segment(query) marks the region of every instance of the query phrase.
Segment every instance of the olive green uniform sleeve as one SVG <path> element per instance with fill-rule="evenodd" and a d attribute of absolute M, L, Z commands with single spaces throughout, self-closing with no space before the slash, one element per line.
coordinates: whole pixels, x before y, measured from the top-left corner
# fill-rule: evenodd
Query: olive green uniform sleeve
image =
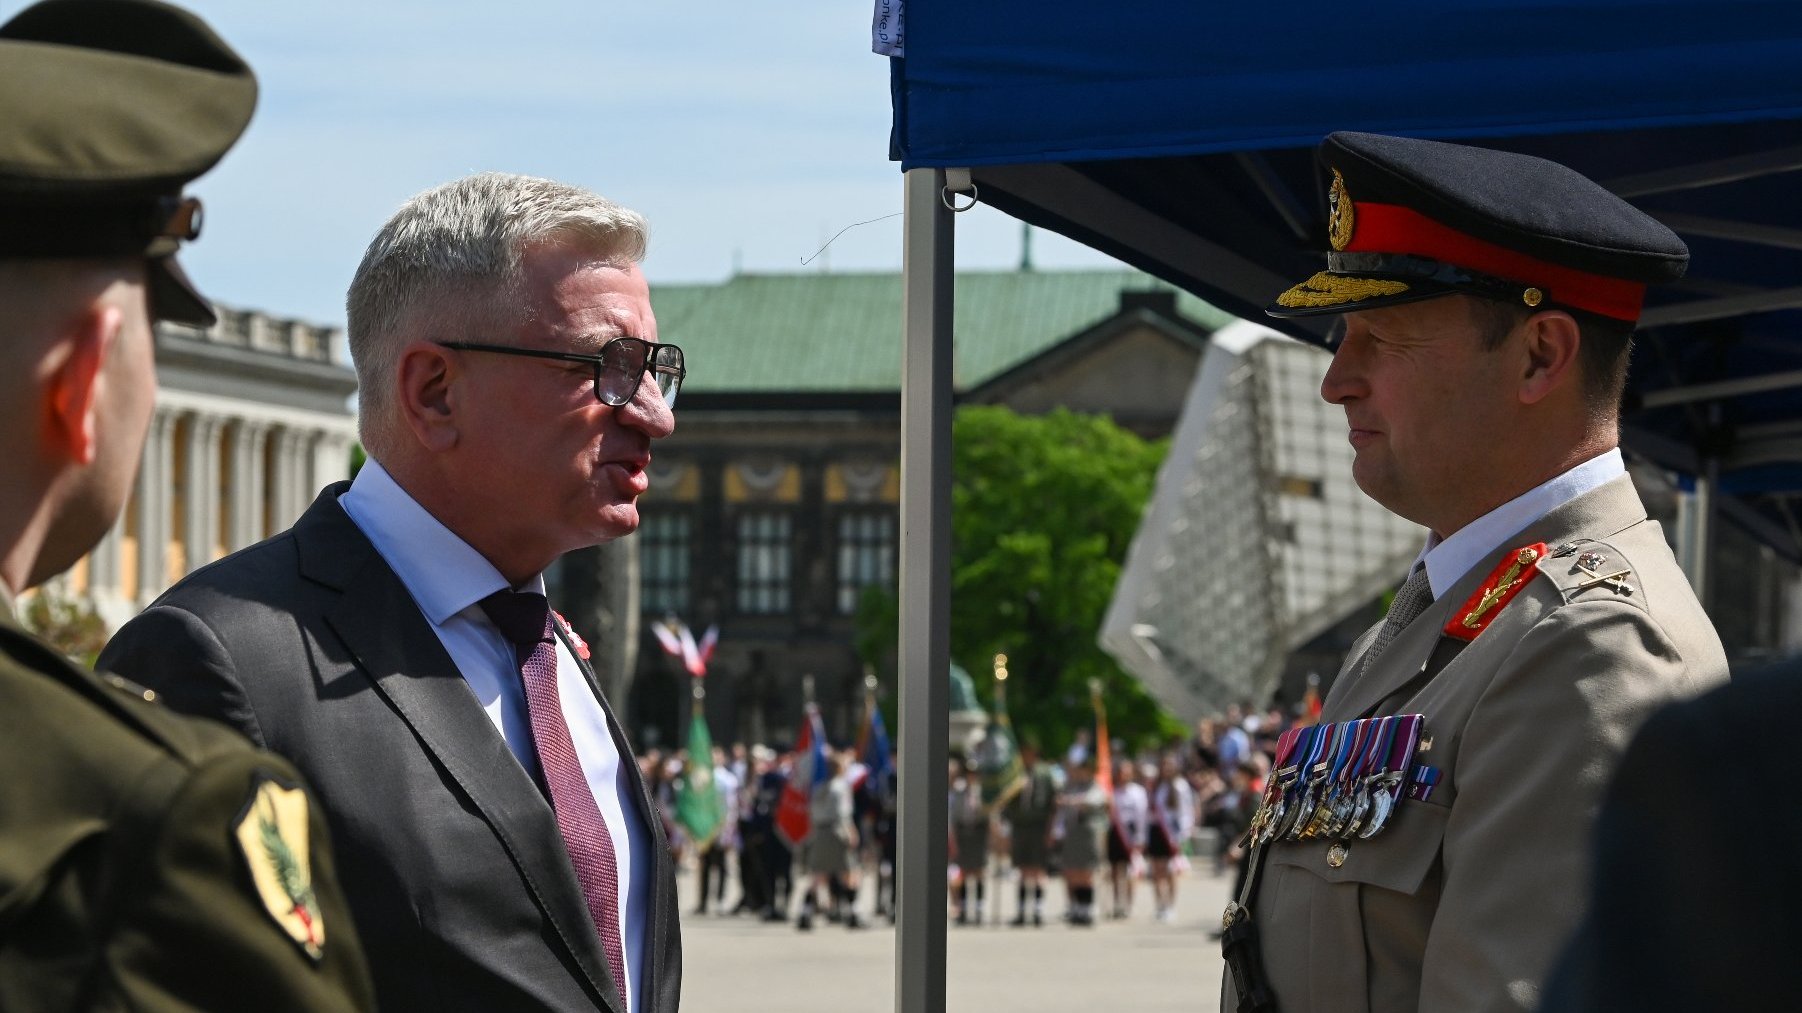
<path fill-rule="evenodd" d="M 132 814 L 143 830 L 124 846 L 142 850 L 136 861 L 122 864 L 134 881 L 119 883 L 119 911 L 105 942 L 107 964 L 121 1007 L 146 1011 L 230 1010 L 289 1011 L 360 1011 L 374 1008 L 372 986 L 335 873 L 325 822 L 318 806 L 307 800 L 307 834 L 291 844 L 304 852 L 310 868 L 309 922 L 320 937 L 317 958 L 279 923 L 270 906 L 286 904 L 280 893 L 266 902 L 250 871 L 259 856 L 248 853 L 234 831 L 263 782 L 298 788 L 300 778 L 284 763 L 246 748 L 185 770 L 173 762 L 152 769 L 136 799 L 168 798 L 163 811 Z"/>
<path fill-rule="evenodd" d="M 0 1010 L 10 1013 L 45 1011 L 231 1011 L 360 1011 L 374 1008 L 369 976 L 337 877 L 323 815 L 288 762 L 257 750 L 222 725 L 170 713 L 149 690 L 80 669 L 14 626 L 0 608 L 0 778 Z"/>

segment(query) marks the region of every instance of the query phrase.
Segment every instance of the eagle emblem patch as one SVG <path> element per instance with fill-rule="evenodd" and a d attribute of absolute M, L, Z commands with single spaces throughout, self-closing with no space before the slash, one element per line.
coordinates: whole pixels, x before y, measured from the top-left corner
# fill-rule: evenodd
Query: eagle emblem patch
<path fill-rule="evenodd" d="M 299 788 L 284 786 L 266 776 L 260 780 L 234 826 L 234 836 L 243 855 L 260 900 L 277 925 L 316 963 L 323 958 L 325 928 L 311 880 L 308 798 Z"/>

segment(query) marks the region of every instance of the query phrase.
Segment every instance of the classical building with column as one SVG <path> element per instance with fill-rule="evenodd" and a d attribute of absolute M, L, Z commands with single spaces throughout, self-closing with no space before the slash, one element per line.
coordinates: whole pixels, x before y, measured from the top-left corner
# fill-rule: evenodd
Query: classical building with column
<path fill-rule="evenodd" d="M 342 341 L 341 330 L 219 306 L 219 323 L 206 330 L 159 322 L 155 334 L 159 391 L 134 494 L 116 524 L 91 554 L 61 578 L 59 591 L 89 601 L 111 630 L 133 616 L 173 582 L 198 567 L 286 528 L 301 514 L 322 484 L 348 477 L 356 430 L 349 400 L 356 387 L 354 374 L 333 351 Z"/>

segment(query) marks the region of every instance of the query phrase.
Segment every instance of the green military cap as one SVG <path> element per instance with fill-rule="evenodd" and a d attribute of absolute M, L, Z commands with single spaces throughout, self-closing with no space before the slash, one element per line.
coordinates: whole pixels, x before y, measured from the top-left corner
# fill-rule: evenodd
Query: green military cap
<path fill-rule="evenodd" d="M 182 194 L 183 184 L 214 166 L 245 129 L 255 104 L 258 86 L 248 65 L 196 15 L 154 0 L 46 0 L 26 9 L 0 28 L 0 258 L 147 257 L 151 308 L 158 318 L 200 325 L 212 324 L 216 316 L 173 258 L 181 242 L 198 236 L 202 216 L 198 200 Z"/>

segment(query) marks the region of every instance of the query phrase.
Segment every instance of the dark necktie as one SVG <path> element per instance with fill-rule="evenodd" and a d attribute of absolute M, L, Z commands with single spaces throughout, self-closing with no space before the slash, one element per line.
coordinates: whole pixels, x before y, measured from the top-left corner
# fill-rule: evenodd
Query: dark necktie
<path fill-rule="evenodd" d="M 619 920 L 620 898 L 617 861 L 613 841 L 581 765 L 562 712 L 557 682 L 556 640 L 547 599 L 537 594 L 502 591 L 481 600 L 480 605 L 505 638 L 516 646 L 534 743 L 559 827 L 620 996 L 628 1003 L 622 939 Z"/>
<path fill-rule="evenodd" d="M 1416 567 L 1407 580 L 1397 592 L 1379 630 L 1360 660 L 1360 670 L 1367 670 L 1388 647 L 1397 635 L 1417 618 L 1434 601 L 1425 565 Z"/>

